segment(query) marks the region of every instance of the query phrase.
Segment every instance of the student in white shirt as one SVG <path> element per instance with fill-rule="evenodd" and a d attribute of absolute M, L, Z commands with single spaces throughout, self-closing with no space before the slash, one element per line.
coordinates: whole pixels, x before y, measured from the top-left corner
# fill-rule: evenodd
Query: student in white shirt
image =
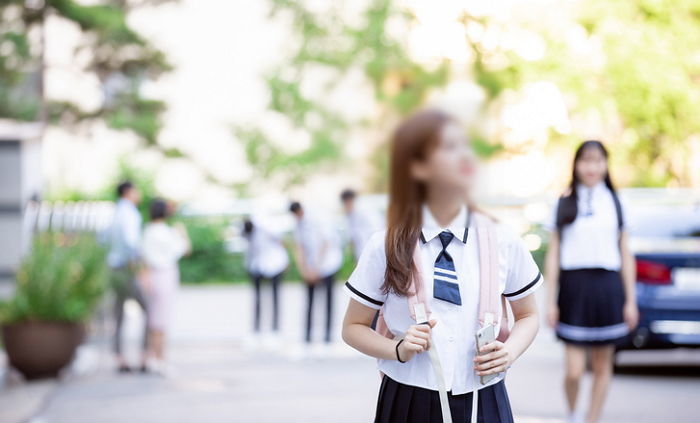
<path fill-rule="evenodd" d="M 264 226 L 259 219 L 246 219 L 244 223 L 243 234 L 248 243 L 246 258 L 246 267 L 254 287 L 255 298 L 254 315 L 254 331 L 257 335 L 260 331 L 261 307 L 261 286 L 264 280 L 269 280 L 272 288 L 272 331 L 276 333 L 279 329 L 279 304 L 278 297 L 279 285 L 288 266 L 289 262 L 288 256 L 280 235 L 271 229 Z"/>
<path fill-rule="evenodd" d="M 145 226 L 141 247 L 141 255 L 144 266 L 140 276 L 141 282 L 144 287 L 148 304 L 147 311 L 148 315 L 149 357 L 152 369 L 158 372 L 167 372 L 164 349 L 167 332 L 171 322 L 174 304 L 180 281 L 178 262 L 181 257 L 189 252 L 191 248 L 190 240 L 183 225 L 170 226 L 165 220 L 172 215 L 172 206 L 162 199 L 154 199 L 150 206 L 150 215 L 151 221 Z"/>
<path fill-rule="evenodd" d="M 623 209 L 609 174 L 607 149 L 598 141 L 586 141 L 575 152 L 572 180 L 568 192 L 560 198 L 550 225 L 551 235 L 546 261 L 546 271 L 549 282 L 547 320 L 566 345 L 566 362 L 565 391 L 572 422 L 581 420 L 575 412 L 580 380 L 586 368 L 586 351 L 590 352 L 593 381 L 591 400 L 586 421 L 592 423 L 599 420 L 612 373 L 615 344 L 625 338 L 630 330 L 637 325 L 638 317 L 635 288 L 635 260 L 629 249 L 624 223 Z"/>
<path fill-rule="evenodd" d="M 142 220 L 137 206 L 141 199 L 139 190 L 128 180 L 119 184 L 117 188 L 118 199 L 110 232 L 109 249 L 107 259 L 110 270 L 111 285 L 115 293 L 115 329 L 113 345 L 119 373 L 127 373 L 132 370 L 122 353 L 121 329 L 123 322 L 125 301 L 133 298 L 146 314 L 147 305 L 141 287 L 136 278 L 141 240 Z M 141 366 L 140 370 L 143 372 L 147 371 L 146 363 L 148 338 L 147 333 L 148 322 L 146 320 L 143 332 Z"/>
<path fill-rule="evenodd" d="M 336 229 L 330 223 L 319 217 L 308 215 L 299 202 L 291 202 L 290 211 L 294 216 L 297 222 L 294 234 L 295 247 L 294 252 L 295 261 L 303 279 L 307 286 L 307 314 L 305 339 L 307 343 L 311 343 L 313 301 L 316 286 L 323 285 L 326 291 L 326 322 L 324 339 L 326 343 L 331 343 L 331 335 L 333 296 L 335 277 L 342 264 L 342 251 L 340 239 Z"/>
<path fill-rule="evenodd" d="M 378 218 L 372 214 L 367 210 L 362 210 L 357 207 L 356 200 L 357 195 L 355 191 L 351 189 L 344 189 L 341 194 L 340 197 L 346 219 L 347 230 L 355 259 L 355 261 L 359 260 L 360 255 L 366 243 L 374 232 L 380 230 L 382 226 Z"/>
<path fill-rule="evenodd" d="M 375 234 L 365 247 L 358 264 L 346 285 L 350 300 L 343 325 L 343 338 L 349 345 L 366 354 L 377 358 L 383 377 L 379 394 L 375 423 L 418 423 L 443 421 L 438 390 L 444 388 L 447 394 L 452 422 L 471 422 L 472 411 L 477 411 L 477 420 L 491 423 L 512 422 L 513 418 L 503 379 L 505 371 L 530 345 L 538 329 L 537 307 L 532 293 L 542 284 L 542 276 L 521 239 L 505 226 L 496 224 L 497 268 L 498 294 L 508 300 L 516 321 L 506 342 L 494 341 L 485 346 L 477 359 L 475 335 L 479 326 L 478 311 L 480 304 L 480 253 L 472 216 L 477 212 L 469 206 L 476 165 L 471 145 L 465 138 L 463 129 L 445 113 L 427 109 L 407 119 L 396 130 L 391 145 L 389 202 L 387 230 Z M 417 324 L 409 310 L 410 284 L 419 268 L 426 296 L 425 305 L 430 307 L 429 324 Z M 388 339 L 369 328 L 377 309 L 382 311 L 387 328 L 401 339 Z M 430 355 L 436 353 L 442 368 L 442 378 L 438 378 Z M 481 384 L 480 375 L 499 375 L 485 386 Z"/>

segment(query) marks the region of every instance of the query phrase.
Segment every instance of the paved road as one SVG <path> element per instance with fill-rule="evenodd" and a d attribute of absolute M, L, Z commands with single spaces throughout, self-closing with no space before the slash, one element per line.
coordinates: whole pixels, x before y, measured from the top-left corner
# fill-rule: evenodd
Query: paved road
<path fill-rule="evenodd" d="M 213 287 L 185 288 L 179 300 L 170 355 L 176 371 L 170 379 L 153 376 L 118 376 L 113 373 L 106 346 L 99 342 L 82 350 L 77 365 L 80 375 L 63 382 L 47 399 L 43 411 L 34 419 L 34 423 L 131 422 L 323 422 L 354 423 L 371 421 L 379 380 L 373 361 L 336 342 L 330 350 L 314 350 L 310 357 L 300 358 L 296 339 L 300 338 L 303 294 L 298 285 L 289 285 L 284 288 L 283 331 L 285 349 L 268 343 L 253 349 L 247 339 L 250 317 L 249 292 L 241 287 Z M 698 352 L 676 351 L 658 356 L 637 353 L 623 357 L 621 361 L 638 365 L 615 378 L 604 422 L 694 422 L 700 394 L 700 359 Z M 563 422 L 564 408 L 560 389 L 562 348 L 545 329 L 532 348 L 511 370 L 507 383 L 518 423 Z M 136 309 L 129 308 L 128 337 L 133 340 L 140 317 Z M 665 368 L 646 366 L 653 361 L 695 364 L 691 366 Z M 336 313 L 339 322 L 345 300 L 338 289 Z M 17 393 L 11 390 L 0 393 L 0 400 Z M 5 421 L 0 408 L 0 421 Z"/>

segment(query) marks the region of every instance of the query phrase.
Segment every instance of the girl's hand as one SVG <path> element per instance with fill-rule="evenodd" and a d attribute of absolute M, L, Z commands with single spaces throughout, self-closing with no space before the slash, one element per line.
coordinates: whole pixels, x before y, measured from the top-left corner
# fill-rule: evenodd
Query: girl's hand
<path fill-rule="evenodd" d="M 309 267 L 305 267 L 302 271 L 301 273 L 303 278 L 305 282 L 309 284 L 314 285 L 320 281 L 319 275 L 317 271 L 316 270 Z"/>
<path fill-rule="evenodd" d="M 633 300 L 632 302 L 626 302 L 623 310 L 623 314 L 624 320 L 631 331 L 636 328 L 638 324 L 639 318 L 639 312 L 636 304 Z"/>
<path fill-rule="evenodd" d="M 514 359 L 507 346 L 503 343 L 499 341 L 494 341 L 485 345 L 480 351 L 484 355 L 477 355 L 474 360 L 475 364 L 474 368 L 477 372 L 477 375 L 481 376 L 503 372 L 511 365 Z"/>
<path fill-rule="evenodd" d="M 547 323 L 551 328 L 555 328 L 557 326 L 559 318 L 559 309 L 557 305 L 556 304 L 552 304 L 547 307 L 546 315 L 546 319 Z"/>
<path fill-rule="evenodd" d="M 399 355 L 402 361 L 406 362 L 412 359 L 415 355 L 428 350 L 430 347 L 429 339 L 431 329 L 436 325 L 437 321 L 433 319 L 427 324 L 419 324 L 410 326 L 404 337 L 404 341 L 400 344 L 398 349 Z"/>

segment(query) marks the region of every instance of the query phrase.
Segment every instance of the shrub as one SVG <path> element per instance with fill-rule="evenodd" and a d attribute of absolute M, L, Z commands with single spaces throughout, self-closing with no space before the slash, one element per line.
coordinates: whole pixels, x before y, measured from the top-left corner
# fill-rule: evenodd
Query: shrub
<path fill-rule="evenodd" d="M 105 291 L 107 284 L 107 270 L 105 262 L 106 253 L 92 235 L 82 234 L 44 233 L 36 236 L 31 251 L 24 259 L 17 274 L 17 286 L 13 297 L 0 306 L 0 322 L 11 323 L 23 321 L 55 321 L 78 322 L 88 319 Z"/>

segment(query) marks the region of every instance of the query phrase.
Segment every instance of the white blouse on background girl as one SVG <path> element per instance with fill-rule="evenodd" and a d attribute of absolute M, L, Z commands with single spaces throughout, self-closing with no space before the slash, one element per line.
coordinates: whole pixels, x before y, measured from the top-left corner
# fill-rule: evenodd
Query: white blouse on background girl
<path fill-rule="evenodd" d="M 613 194 L 602 181 L 591 188 L 579 183 L 577 187 L 578 204 L 578 213 L 574 222 L 563 227 L 560 239 L 560 269 L 565 270 L 600 268 L 618 272 L 621 268 L 621 255 L 619 246 L 620 228 Z M 553 209 L 553 215 L 546 229 L 553 231 L 557 230 L 556 224 L 558 209 L 556 205 Z"/>

